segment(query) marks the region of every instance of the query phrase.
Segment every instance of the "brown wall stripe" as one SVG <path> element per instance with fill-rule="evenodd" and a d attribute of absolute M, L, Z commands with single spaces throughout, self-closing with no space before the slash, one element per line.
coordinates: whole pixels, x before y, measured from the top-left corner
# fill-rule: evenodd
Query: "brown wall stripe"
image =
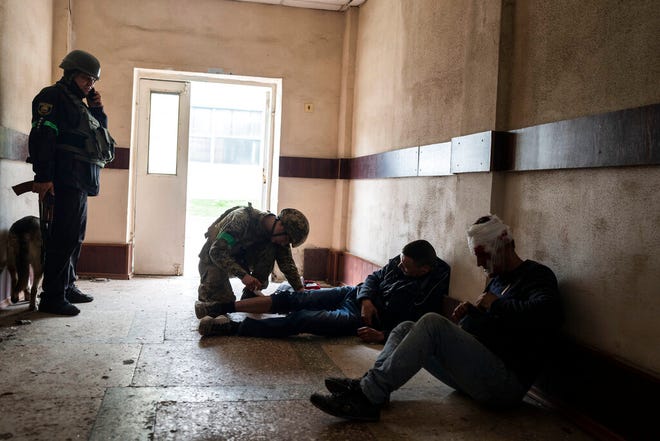
<path fill-rule="evenodd" d="M 130 163 L 130 149 L 122 147 L 115 147 L 115 159 L 111 162 L 105 166 L 105 168 L 112 169 L 119 169 L 128 170 Z"/>
<path fill-rule="evenodd" d="M 307 158 L 299 157 L 280 157 L 279 169 L 279 177 L 286 177 L 312 178 L 321 179 L 337 179 L 339 176 L 339 161 L 335 159 Z"/>
<path fill-rule="evenodd" d="M 452 138 L 450 142 L 414 147 L 410 147 L 362 157 L 326 160 L 326 167 L 332 168 L 334 174 L 334 166 L 327 163 L 334 161 L 339 164 L 339 178 L 346 179 L 390 178 L 418 176 L 441 176 L 457 173 L 503 171 L 518 171 L 648 165 L 660 165 L 660 103 L 647 106 L 539 125 L 508 132 L 489 131 Z M 329 178 L 333 174 L 317 172 L 319 159 L 296 157 L 280 157 L 281 177 Z"/>
<path fill-rule="evenodd" d="M 360 179 L 423 176 L 441 176 L 457 173 L 503 171 L 520 171 L 621 166 L 660 165 L 660 103 L 652 105 L 539 125 L 507 132 L 489 131 L 452 138 L 450 142 L 405 148 L 354 158 L 330 159 L 281 156 L 280 161 L 280 176 L 321 179 Z M 6 159 L 23 161 L 27 156 L 27 135 L 0 125 L 0 159 Z M 130 163 L 130 148 L 117 147 L 115 160 L 107 168 L 128 170 Z"/>
<path fill-rule="evenodd" d="M 653 165 L 660 164 L 660 104 L 646 106 L 540 125 L 512 131 L 514 135 L 514 150 L 510 170 L 532 170 L 622 166 Z"/>

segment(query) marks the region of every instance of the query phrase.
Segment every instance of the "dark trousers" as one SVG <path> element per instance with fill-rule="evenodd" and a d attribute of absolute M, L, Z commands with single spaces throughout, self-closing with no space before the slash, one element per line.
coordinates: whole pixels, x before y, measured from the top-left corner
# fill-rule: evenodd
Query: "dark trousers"
<path fill-rule="evenodd" d="M 357 334 L 357 330 L 361 325 L 361 308 L 359 303 L 356 299 L 357 287 L 351 286 L 340 287 L 300 292 L 288 292 L 276 293 L 271 296 L 273 301 L 272 312 L 281 313 L 289 312 L 287 316 L 262 319 L 253 319 L 247 316 L 238 328 L 237 335 L 271 338 L 279 338 L 302 333 L 307 333 L 324 336 L 353 336 Z"/>
<path fill-rule="evenodd" d="M 76 277 L 76 268 L 85 234 L 87 217 L 87 193 L 73 188 L 62 187 L 55 190 L 53 220 L 50 227 L 50 231 L 46 240 L 46 247 L 42 301 L 58 303 L 65 300 L 66 291 L 74 284 Z"/>

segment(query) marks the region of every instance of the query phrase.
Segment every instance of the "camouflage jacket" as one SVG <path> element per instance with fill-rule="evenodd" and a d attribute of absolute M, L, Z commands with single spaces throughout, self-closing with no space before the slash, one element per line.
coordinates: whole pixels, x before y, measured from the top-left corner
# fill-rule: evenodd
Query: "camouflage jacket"
<path fill-rule="evenodd" d="M 226 272 L 242 279 L 253 262 L 245 262 L 246 256 L 274 255 L 275 261 L 293 288 L 297 290 L 302 288 L 300 277 L 291 252 L 291 247 L 279 245 L 271 242 L 270 231 L 266 231 L 262 222 L 265 217 L 274 215 L 272 213 L 259 211 L 250 206 L 245 207 L 235 207 L 224 214 L 210 226 L 207 232 L 207 241 L 199 257 L 205 259 L 207 252 L 211 262 Z"/>

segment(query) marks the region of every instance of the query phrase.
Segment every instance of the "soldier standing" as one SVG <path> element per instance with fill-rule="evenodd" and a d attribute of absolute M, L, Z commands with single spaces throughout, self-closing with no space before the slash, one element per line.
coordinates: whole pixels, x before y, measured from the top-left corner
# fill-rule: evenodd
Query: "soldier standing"
<path fill-rule="evenodd" d="M 100 169 L 114 158 L 114 143 L 107 130 L 107 117 L 104 111 L 100 93 L 93 87 L 100 77 L 100 62 L 93 55 L 81 50 L 74 50 L 66 55 L 59 66 L 64 70 L 63 76 L 56 84 L 42 89 L 32 102 L 32 127 L 29 137 L 29 158 L 35 174 L 32 191 L 38 193 L 40 202 L 46 209 L 42 210 L 41 222 L 48 224 L 48 231 L 44 238 L 44 280 L 39 307 L 39 311 L 61 315 L 76 315 L 81 311 L 71 303 L 91 302 L 93 297 L 80 291 L 75 285 L 77 264 L 86 229 L 87 211 L 87 197 L 98 195 Z"/>

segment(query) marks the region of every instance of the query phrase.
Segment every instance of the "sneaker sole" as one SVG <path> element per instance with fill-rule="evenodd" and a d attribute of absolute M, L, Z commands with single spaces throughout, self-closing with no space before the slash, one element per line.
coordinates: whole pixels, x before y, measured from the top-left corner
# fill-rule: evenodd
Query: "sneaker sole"
<path fill-rule="evenodd" d="M 202 336 L 227 336 L 231 334 L 231 325 L 228 319 L 226 323 L 219 324 L 214 321 L 217 319 L 210 316 L 206 316 L 200 320 L 198 327 L 198 333 Z"/>
<path fill-rule="evenodd" d="M 339 418 L 356 421 L 371 422 L 375 422 L 379 421 L 380 417 L 379 416 L 371 417 L 357 417 L 352 415 L 348 415 L 325 407 L 322 403 L 316 403 L 314 397 L 311 397 L 310 400 L 312 404 L 320 410 L 328 414 Z"/>

